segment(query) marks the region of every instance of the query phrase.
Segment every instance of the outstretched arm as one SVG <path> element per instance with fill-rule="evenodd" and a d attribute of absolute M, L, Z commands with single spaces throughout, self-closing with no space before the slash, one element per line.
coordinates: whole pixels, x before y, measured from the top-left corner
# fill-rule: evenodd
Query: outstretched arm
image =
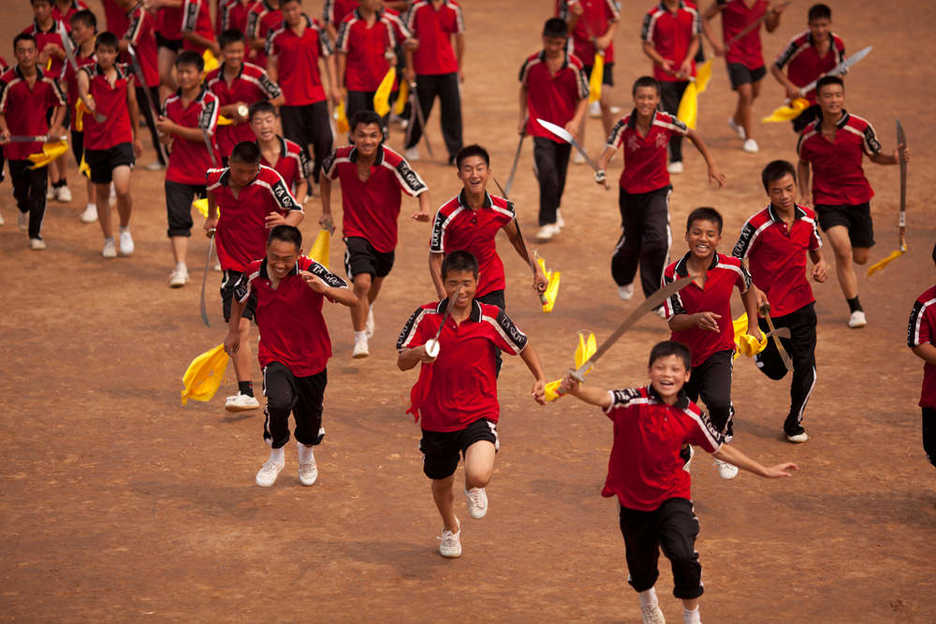
<path fill-rule="evenodd" d="M 503 228 L 519 257 L 534 269 L 534 278 L 533 287 L 540 293 L 545 292 L 548 282 L 539 265 L 535 263 L 524 243 L 517 221 L 515 219 L 503 227 Z"/>
<path fill-rule="evenodd" d="M 738 449 L 726 443 L 725 442 L 713 455 L 720 460 L 730 463 L 740 468 L 766 478 L 775 478 L 792 476 L 792 472 L 798 470 L 798 466 L 794 463 L 790 462 L 786 462 L 767 467 L 761 464 Z"/>
<path fill-rule="evenodd" d="M 545 405 L 545 377 L 538 354 L 528 342 L 526 346 L 521 352 L 520 356 L 534 377 L 535 381 L 531 392 L 532 396 L 537 403 Z"/>
<path fill-rule="evenodd" d="M 420 346 L 408 349 L 403 349 L 399 351 L 397 364 L 399 369 L 405 371 L 411 369 L 421 362 L 430 363 L 434 362 L 435 358 L 428 355 L 423 344 Z"/>
<path fill-rule="evenodd" d="M 612 397 L 609 391 L 591 387 L 584 386 L 569 373 L 560 385 L 560 393 L 572 395 L 589 404 L 600 407 L 605 410 L 609 409 L 612 404 Z"/>
<path fill-rule="evenodd" d="M 708 176 L 710 181 L 716 183 L 719 188 L 724 187 L 727 182 L 726 176 L 720 172 L 704 142 L 699 134 L 694 129 L 689 129 L 687 135 L 706 161 L 708 168 Z"/>

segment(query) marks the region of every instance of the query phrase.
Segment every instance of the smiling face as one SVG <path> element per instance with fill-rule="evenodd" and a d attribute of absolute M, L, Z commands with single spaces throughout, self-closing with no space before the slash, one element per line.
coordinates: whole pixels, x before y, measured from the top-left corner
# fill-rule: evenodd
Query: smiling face
<path fill-rule="evenodd" d="M 485 161 L 481 156 L 470 156 L 463 159 L 457 173 L 458 176 L 465 188 L 468 192 L 477 195 L 485 192 L 486 187 L 490 173 L 489 167 Z"/>
<path fill-rule="evenodd" d="M 198 88 L 201 80 L 201 73 L 195 65 L 184 63 L 176 66 L 177 76 L 178 83 L 182 90 L 187 91 Z"/>
<path fill-rule="evenodd" d="M 828 38 L 831 27 L 831 20 L 824 17 L 810 20 L 808 26 L 814 43 L 823 42 Z"/>
<path fill-rule="evenodd" d="M 243 41 L 234 41 L 226 45 L 221 51 L 223 60 L 226 67 L 232 71 L 236 71 L 242 66 L 246 50 L 245 45 Z"/>
<path fill-rule="evenodd" d="M 696 219 L 691 223 L 686 235 L 686 239 L 691 253 L 696 259 L 707 260 L 711 258 L 720 242 L 721 238 L 721 233 L 716 222 L 706 219 Z"/>
<path fill-rule="evenodd" d="M 767 191 L 771 204 L 788 212 L 794 210 L 796 198 L 796 185 L 794 177 L 789 173 L 774 181 L 768 182 L 767 187 Z"/>
<path fill-rule="evenodd" d="M 825 84 L 817 94 L 817 101 L 821 109 L 824 116 L 838 117 L 843 111 L 845 99 L 844 88 L 841 84 Z"/>
<path fill-rule="evenodd" d="M 443 278 L 444 287 L 447 295 L 450 299 L 457 291 L 458 295 L 454 300 L 454 308 L 460 310 L 464 310 L 472 301 L 476 292 L 477 286 L 477 279 L 472 271 L 462 270 L 450 270 Z"/>
<path fill-rule="evenodd" d="M 639 116 L 645 118 L 651 116 L 657 108 L 660 102 L 660 95 L 656 87 L 650 86 L 642 86 L 637 88 L 634 94 L 634 104 Z"/>
<path fill-rule="evenodd" d="M 274 239 L 267 244 L 267 266 L 270 273 L 276 280 L 283 280 L 295 266 L 301 251 L 292 242 Z"/>
<path fill-rule="evenodd" d="M 275 137 L 276 127 L 276 116 L 273 112 L 261 111 L 255 113 L 250 120 L 250 125 L 252 130 L 257 138 L 264 142 L 270 141 Z"/>
<path fill-rule="evenodd" d="M 671 404 L 676 400 L 678 394 L 690 377 L 690 372 L 682 359 L 676 355 L 668 355 L 655 359 L 648 369 L 651 385 L 664 402 Z"/>
<path fill-rule="evenodd" d="M 352 135 L 352 141 L 359 152 L 364 156 L 369 158 L 375 154 L 379 145 L 383 139 L 383 134 L 380 125 L 376 123 L 372 123 L 368 124 L 358 123 L 354 129 Z"/>

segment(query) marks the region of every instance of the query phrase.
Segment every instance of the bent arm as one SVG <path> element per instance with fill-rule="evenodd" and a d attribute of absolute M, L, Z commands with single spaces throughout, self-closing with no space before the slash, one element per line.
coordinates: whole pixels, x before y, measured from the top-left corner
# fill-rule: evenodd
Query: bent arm
<path fill-rule="evenodd" d="M 932 365 L 936 365 L 936 345 L 925 343 L 911 348 L 912 352 L 927 363 Z"/>
<path fill-rule="evenodd" d="M 441 268 L 444 257 L 444 253 L 430 252 L 429 255 L 429 266 L 430 274 L 433 284 L 440 299 L 442 299 L 446 297 L 443 281 L 441 275 Z"/>

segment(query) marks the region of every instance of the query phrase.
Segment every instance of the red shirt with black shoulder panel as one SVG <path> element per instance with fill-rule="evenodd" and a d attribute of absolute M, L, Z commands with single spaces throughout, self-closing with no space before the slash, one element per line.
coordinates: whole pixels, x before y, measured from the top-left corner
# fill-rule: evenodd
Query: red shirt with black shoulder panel
<path fill-rule="evenodd" d="M 927 343 L 936 346 L 936 286 L 933 286 L 918 297 L 910 314 L 908 326 L 908 347 L 913 348 Z M 936 365 L 926 362 L 924 366 L 924 373 L 919 407 L 936 409 Z"/>
<path fill-rule="evenodd" d="M 359 0 L 325 0 L 323 11 L 323 15 L 322 24 L 331 24 L 337 30 L 344 18 L 359 6 Z"/>
<path fill-rule="evenodd" d="M 207 47 L 184 38 L 184 33 L 195 33 L 211 41 L 215 41 L 214 32 L 211 20 L 209 0 L 184 0 L 182 22 L 180 28 L 180 35 L 183 39 L 183 49 L 196 51 L 201 55 Z"/>
<path fill-rule="evenodd" d="M 163 103 L 163 115 L 175 123 L 190 128 L 198 128 L 209 135 L 213 148 L 215 158 L 214 163 L 219 163 L 217 148 L 214 137 L 216 128 L 219 105 L 217 97 L 203 85 L 194 99 L 186 105 L 182 101 L 181 89 Z M 187 185 L 204 186 L 206 171 L 214 166 L 212 159 L 204 140 L 190 141 L 178 136 L 173 136 L 166 175 L 166 180 Z"/>
<path fill-rule="evenodd" d="M 375 92 L 391 65 L 384 54 L 388 51 L 393 51 L 396 45 L 411 37 L 409 31 L 394 13 L 387 9 L 383 9 L 377 12 L 375 21 L 370 27 L 357 8 L 341 22 L 337 37 L 336 51 L 346 54 L 345 81 L 346 90 L 364 92 Z"/>
<path fill-rule="evenodd" d="M 56 1 L 52 0 L 52 15 L 53 19 L 63 22 L 68 33 L 71 29 L 70 20 L 73 15 L 79 11 L 88 9 L 87 4 L 81 0 L 71 0 L 66 11 L 63 12 Z"/>
<path fill-rule="evenodd" d="M 123 33 L 127 31 L 129 25 L 128 22 L 127 13 L 124 8 L 117 4 L 115 0 L 101 0 L 101 4 L 105 15 L 106 30 L 113 33 Z M 158 14 L 154 18 L 154 23 L 158 23 Z M 100 31 L 101 27 L 99 22 L 98 28 Z"/>
<path fill-rule="evenodd" d="M 30 34 L 34 36 L 36 40 L 37 56 L 43 49 L 48 44 L 56 45 L 64 49 L 64 45 L 61 35 L 61 28 L 65 27 L 64 23 L 58 20 L 53 20 L 49 30 L 43 31 L 35 19 L 32 24 L 26 28 L 22 30 L 22 33 Z M 58 58 L 54 56 L 49 56 L 50 63 L 44 64 L 41 69 L 45 75 L 57 80 L 64 78 L 67 60 Z M 37 68 L 39 64 L 37 59 Z"/>
<path fill-rule="evenodd" d="M 220 0 L 216 17 L 216 25 L 215 27 L 217 35 L 226 30 L 235 29 L 243 33 L 246 31 L 247 21 L 250 5 L 244 0 Z"/>
<path fill-rule="evenodd" d="M 572 52 L 587 66 L 593 66 L 594 60 L 597 50 L 594 44 L 594 39 L 604 35 L 613 23 L 620 20 L 620 3 L 616 0 L 557 0 L 555 15 L 565 21 L 569 21 L 572 6 L 578 4 L 582 7 L 582 13 L 577 20 L 571 34 Z M 604 52 L 604 64 L 614 63 L 614 47 L 612 42 Z"/>
<path fill-rule="evenodd" d="M 162 37 L 170 41 L 181 41 L 182 37 L 181 31 L 183 19 L 183 6 L 177 7 L 162 7 L 156 10 L 156 31 Z"/>
<path fill-rule="evenodd" d="M 105 150 L 123 143 L 131 143 L 133 139 L 133 132 L 127 100 L 129 89 L 133 89 L 135 80 L 126 65 L 119 63 L 115 64 L 116 77 L 112 86 L 99 64 L 95 63 L 80 68 L 89 77 L 89 94 L 93 99 L 95 106 L 95 114 L 100 114 L 106 117 L 103 122 L 98 122 L 93 114 L 83 115 L 84 135 L 83 145 L 85 149 L 96 150 Z"/>
<path fill-rule="evenodd" d="M 343 237 L 364 237 L 378 252 L 387 253 L 395 249 L 398 238 L 398 220 L 403 192 L 412 197 L 417 197 L 428 190 L 427 186 L 401 155 L 382 143 L 378 148 L 374 163 L 370 167 L 368 181 L 361 181 L 358 175 L 357 162 L 359 155 L 356 147 L 350 146 L 339 147 L 323 164 L 323 170 L 330 179 L 339 179 L 341 184 L 343 213 Z"/>
<path fill-rule="evenodd" d="M 273 362 L 278 362 L 286 366 L 297 377 L 308 377 L 319 373 L 325 369 L 332 352 L 330 339 L 322 310 L 323 301 L 327 297 L 312 290 L 298 272 L 305 271 L 312 273 L 330 287 L 347 288 L 348 284 L 342 279 L 308 257 L 301 256 L 289 274 L 280 281 L 276 289 L 272 288 L 266 258 L 252 262 L 234 288 L 234 295 L 243 304 L 253 291 L 257 298 L 255 317 L 259 332 L 258 360 L 262 368 Z"/>
<path fill-rule="evenodd" d="M 881 146 L 870 123 L 864 119 L 843 111 L 841 119 L 837 122 L 834 140 L 830 140 L 823 135 L 821 127 L 822 121 L 822 112 L 817 113 L 817 119 L 803 129 L 797 144 L 797 153 L 800 159 L 812 165 L 812 185 L 813 205 L 856 205 L 871 201 L 874 193 L 863 172 L 862 159 L 863 155 L 872 156 L 881 152 Z"/>
<path fill-rule="evenodd" d="M 250 6 L 247 16 L 245 35 L 247 40 L 258 39 L 268 40 L 271 33 L 286 27 L 280 10 L 271 6 L 264 0 L 257 0 Z M 249 61 L 266 69 L 270 52 L 268 42 L 263 50 L 250 49 L 247 57 Z M 281 66 L 279 70 L 280 79 L 282 80 L 284 73 Z"/>
<path fill-rule="evenodd" d="M 693 3 L 681 1 L 675 13 L 669 11 L 662 2 L 653 8 L 645 15 L 641 36 L 642 41 L 649 42 L 663 58 L 673 62 L 676 70 L 685 61 L 693 37 L 700 36 L 702 31 L 700 14 Z M 674 74 L 664 71 L 661 65 L 653 63 L 654 76 L 657 80 L 667 82 L 681 82 L 689 79 L 684 77 L 680 78 Z M 695 76 L 696 70 L 693 58 L 691 75 Z"/>
<path fill-rule="evenodd" d="M 771 204 L 745 221 L 732 253 L 735 257 L 749 260 L 749 270 L 754 284 L 766 294 L 771 307 L 770 316 L 774 318 L 788 315 L 815 301 L 811 287 L 806 276 L 808 252 L 822 246 L 815 213 L 809 208 L 797 205 L 792 226 L 788 226 L 775 212 Z"/>
<path fill-rule="evenodd" d="M 729 45 L 728 42 L 751 24 L 761 19 L 766 14 L 768 7 L 768 0 L 756 0 L 750 8 L 744 0 L 715 0 L 720 10 L 722 23 L 723 41 L 726 47 L 725 56 L 726 62 L 730 64 L 735 63 L 744 65 L 748 70 L 755 70 L 764 66 L 760 33 L 761 29 L 760 25 L 754 27 L 747 33 Z"/>
<path fill-rule="evenodd" d="M 48 133 L 47 111 L 52 107 L 66 106 L 65 97 L 57 82 L 44 73 L 40 68 L 36 67 L 36 80 L 31 88 L 20 70 L 19 65 L 15 65 L 0 76 L 0 113 L 4 114 L 10 134 L 14 136 L 42 136 Z M 30 154 L 39 153 L 43 148 L 43 142 L 32 142 L 28 143 L 9 143 L 3 146 L 3 154 L 7 160 L 26 160 Z"/>
<path fill-rule="evenodd" d="M 691 355 L 691 367 L 696 368 L 718 351 L 735 350 L 734 335 L 731 311 L 731 295 L 735 286 L 743 294 L 749 289 L 752 280 L 739 258 L 715 252 L 706 273 L 705 285 L 701 287 L 694 280 L 664 301 L 664 312 L 668 321 L 678 314 L 692 314 L 700 312 L 711 312 L 721 316 L 718 320 L 719 332 L 695 328 L 679 331 L 672 331 L 670 339 L 689 347 Z M 666 285 L 688 275 L 689 252 L 682 259 L 665 267 L 661 286 Z"/>
<path fill-rule="evenodd" d="M 244 101 L 249 106 L 257 102 L 278 97 L 281 93 L 279 86 L 271 81 L 264 69 L 251 63 L 244 62 L 239 72 L 230 83 L 225 79 L 223 63 L 205 77 L 205 84 L 218 98 L 221 107 Z M 217 141 L 222 157 L 229 157 L 234 147 L 242 141 L 253 142 L 255 137 L 247 120 L 217 127 Z"/>
<path fill-rule="evenodd" d="M 267 37 L 266 55 L 277 55 L 278 80 L 287 106 L 304 106 L 325 100 L 325 94 L 318 67 L 319 58 L 330 56 L 333 52 L 328 36 L 317 20 L 312 19 L 304 14 L 306 25 L 301 38 L 283 22 L 276 30 L 270 31 Z"/>
<path fill-rule="evenodd" d="M 419 42 L 419 46 L 413 53 L 413 63 L 415 72 L 419 75 L 441 75 L 457 72 L 459 68 L 457 58 L 452 45 L 452 36 L 463 33 L 465 29 L 461 6 L 453 0 L 445 0 L 437 9 L 430 0 L 417 0 L 410 8 L 406 15 L 405 21 L 408 29 Z"/>
<path fill-rule="evenodd" d="M 496 355 L 498 350 L 514 355 L 521 353 L 527 345 L 527 337 L 499 307 L 478 302 L 475 298 L 468 318 L 458 324 L 449 315 L 439 336 L 440 353 L 432 365 L 422 364 L 417 386 L 425 391 L 425 400 L 418 406 L 422 429 L 428 431 L 447 432 L 463 430 L 472 423 L 483 418 L 495 423 L 499 421 L 499 404 L 497 398 Z M 397 342 L 397 351 L 419 347 L 435 336 L 442 323 L 448 299 L 427 304 L 415 311 L 404 326 Z"/>
<path fill-rule="evenodd" d="M 210 169 L 207 174 L 206 190 L 213 198 L 220 211 L 216 234 L 217 255 L 222 269 L 244 272 L 250 263 L 265 256 L 268 233 L 265 220 L 268 214 L 275 213 L 285 216 L 292 211 L 302 212 L 302 207 L 298 204 L 281 176 L 272 168 L 260 164 L 258 175 L 235 196 L 230 187 L 230 168 Z"/>
<path fill-rule="evenodd" d="M 529 56 L 522 65 L 519 74 L 519 81 L 527 90 L 528 120 L 525 133 L 532 136 L 550 139 L 557 143 L 565 143 L 535 120 L 542 119 L 563 127 L 574 117 L 575 109 L 580 100 L 588 97 L 589 87 L 581 60 L 564 52 L 565 57 L 559 70 L 554 75 L 550 71 L 544 50 Z"/>
<path fill-rule="evenodd" d="M 606 146 L 615 149 L 623 149 L 624 167 L 619 180 L 619 185 L 624 192 L 631 194 L 647 193 L 670 185 L 670 178 L 667 169 L 667 148 L 671 135 L 687 135 L 688 127 L 674 116 L 661 111 L 654 112 L 647 135 L 643 137 L 637 129 L 637 112 L 635 108 L 631 113 L 620 119 L 613 127 Z"/>
<path fill-rule="evenodd" d="M 481 297 L 491 292 L 504 289 L 506 285 L 503 263 L 496 251 L 496 233 L 514 220 L 515 214 L 513 203 L 503 198 L 486 193 L 482 207 L 477 210 L 471 210 L 464 190 L 439 208 L 433 222 L 430 244 L 430 253 L 447 254 L 457 250 L 463 250 L 472 254 L 478 262 L 480 272 L 475 297 Z"/>
<path fill-rule="evenodd" d="M 654 511 L 668 499 L 679 498 L 691 500 L 691 474 L 684 468 L 685 460 L 679 456 L 684 443 L 699 446 L 709 453 L 717 452 L 724 441 L 704 412 L 681 391 L 675 404 L 671 406 L 663 402 L 651 385 L 641 388 L 610 390 L 612 402 L 605 412 L 614 425 L 614 437 L 608 465 L 608 473 L 602 493 L 603 497 L 617 496 L 621 507 L 642 511 Z"/>
<path fill-rule="evenodd" d="M 155 37 L 156 21 L 152 14 L 145 9 L 142 4 L 138 4 L 127 13 L 129 24 L 123 36 L 133 47 L 136 53 L 147 87 L 154 87 L 160 84 L 157 57 L 157 47 Z M 141 107 L 146 105 L 145 102 L 140 102 Z"/>
<path fill-rule="evenodd" d="M 67 89 L 66 97 L 68 110 L 74 120 L 76 117 L 76 107 L 78 98 L 77 74 L 70 63 L 66 63 L 64 78 Z M 77 45 L 74 52 L 75 56 L 75 60 L 79 70 L 85 66 L 94 65 L 96 61 L 93 50 L 89 56 L 83 56 L 79 47 Z M 71 129 L 79 131 L 73 122 Z M 84 123 L 82 120 L 82 128 Z"/>
<path fill-rule="evenodd" d="M 820 56 L 809 30 L 794 37 L 777 58 L 774 65 L 781 70 L 788 65 L 787 77 L 795 86 L 804 87 L 830 71 L 845 59 L 845 47 L 842 39 L 833 33 L 828 33 L 831 40 L 831 45 L 824 56 Z M 816 103 L 816 90 L 812 89 L 803 96 L 812 104 Z"/>
<path fill-rule="evenodd" d="M 303 178 L 308 178 L 311 174 L 311 165 L 304 151 L 295 143 L 280 136 L 276 136 L 280 143 L 280 155 L 276 163 L 270 163 L 261 155 L 261 164 L 276 170 L 284 180 L 291 193 L 295 194 L 297 182 Z M 259 140 L 257 144 L 259 148 Z"/>

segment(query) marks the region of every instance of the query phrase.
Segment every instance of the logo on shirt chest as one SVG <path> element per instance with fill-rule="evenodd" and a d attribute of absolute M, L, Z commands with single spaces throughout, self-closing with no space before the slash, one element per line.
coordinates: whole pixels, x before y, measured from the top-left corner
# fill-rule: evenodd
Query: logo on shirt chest
<path fill-rule="evenodd" d="M 658 149 L 663 147 L 667 145 L 669 139 L 663 134 L 657 134 L 655 138 L 655 144 Z"/>
<path fill-rule="evenodd" d="M 631 135 L 628 139 L 627 143 L 627 147 L 628 151 L 634 152 L 638 150 L 640 146 L 639 139 L 635 135 Z"/>

